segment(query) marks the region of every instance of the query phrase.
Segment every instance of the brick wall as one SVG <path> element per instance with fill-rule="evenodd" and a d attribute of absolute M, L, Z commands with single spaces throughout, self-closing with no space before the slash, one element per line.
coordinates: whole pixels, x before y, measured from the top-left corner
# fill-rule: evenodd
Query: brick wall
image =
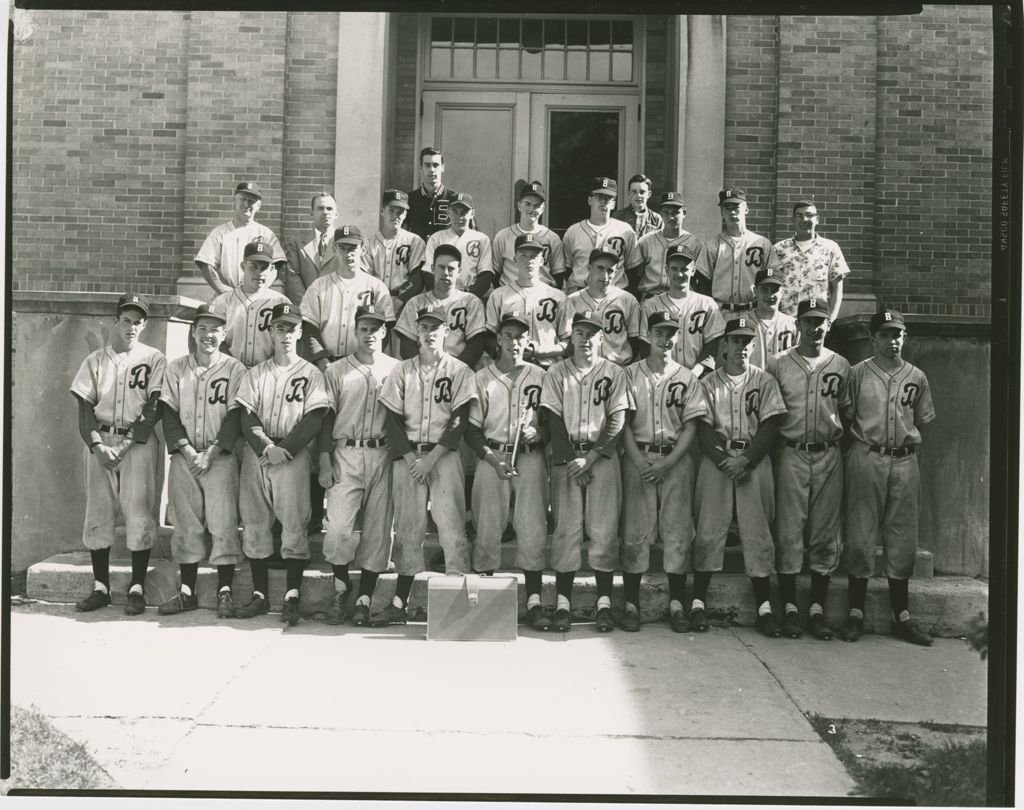
<path fill-rule="evenodd" d="M 640 171 L 652 178 L 655 190 L 651 202 L 656 208 L 659 195 L 667 189 L 666 144 L 665 134 L 667 130 L 666 110 L 669 105 L 669 88 L 667 80 L 667 50 L 668 18 L 659 15 L 646 17 L 645 85 L 642 100 L 644 112 L 644 157 L 643 166 L 636 169 L 627 165 L 622 173 L 624 179 Z M 621 205 L 628 202 L 626 195 L 622 195 Z"/>

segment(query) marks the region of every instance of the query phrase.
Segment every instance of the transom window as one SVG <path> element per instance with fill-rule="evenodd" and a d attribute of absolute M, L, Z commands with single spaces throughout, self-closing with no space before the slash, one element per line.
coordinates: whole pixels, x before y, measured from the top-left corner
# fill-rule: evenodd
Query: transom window
<path fill-rule="evenodd" d="M 634 52 L 635 33 L 633 21 L 607 19 L 486 16 L 433 16 L 430 21 L 429 63 L 427 69 L 430 80 L 550 81 L 584 83 L 635 83 Z"/>

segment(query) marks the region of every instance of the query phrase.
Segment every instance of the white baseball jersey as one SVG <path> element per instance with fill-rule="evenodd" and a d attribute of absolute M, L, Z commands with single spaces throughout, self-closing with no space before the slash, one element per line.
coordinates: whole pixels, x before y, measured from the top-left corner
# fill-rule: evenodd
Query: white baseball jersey
<path fill-rule="evenodd" d="M 657 311 L 670 311 L 676 318 L 679 329 L 671 357 L 676 362 L 691 370 L 697 362 L 706 345 L 724 333 L 725 321 L 716 302 L 708 296 L 690 291 L 684 298 L 673 298 L 667 292 L 648 298 L 642 306 L 641 319 L 641 338 L 650 344 L 647 321 L 650 314 Z"/>
<path fill-rule="evenodd" d="M 403 309 L 396 326 L 395 331 L 418 344 L 418 335 L 417 314 L 420 309 L 429 306 L 440 308 L 445 311 L 449 330 L 444 346 L 445 351 L 455 357 L 459 357 L 465 349 L 468 340 L 485 331 L 484 305 L 476 295 L 462 290 L 452 290 L 446 299 L 437 299 L 432 292 L 425 292 L 413 297 Z"/>
<path fill-rule="evenodd" d="M 467 365 L 445 353 L 432 369 L 425 369 L 419 356 L 401 362 L 388 376 L 380 397 L 382 405 L 402 418 L 406 435 L 411 443 L 439 442 L 450 426 L 452 413 L 477 397 L 473 372 Z"/>
<path fill-rule="evenodd" d="M 567 299 L 568 317 L 571 325 L 571 319 L 574 314 L 589 310 L 600 316 L 604 334 L 600 350 L 600 355 L 622 366 L 629 364 L 633 358 L 633 352 L 628 339 L 640 337 L 640 305 L 631 294 L 620 288 L 610 286 L 603 298 L 597 299 L 585 289 L 574 292 Z"/>
<path fill-rule="evenodd" d="M 930 422 L 936 417 L 928 381 L 923 371 L 906 361 L 895 373 L 886 372 L 872 357 L 852 367 L 849 384 L 852 413 L 851 433 L 858 441 L 889 447 L 898 447 L 921 444 L 921 437 L 918 427 Z"/>
<path fill-rule="evenodd" d="M 429 271 L 433 264 L 434 251 L 440 244 L 450 244 L 456 246 L 462 255 L 459 272 L 456 282 L 456 287 L 461 290 L 467 290 L 474 282 L 479 272 L 494 270 L 490 238 L 483 233 L 469 228 L 461 235 L 449 228 L 431 235 L 427 241 L 425 254 L 426 262 L 425 268 Z"/>
<path fill-rule="evenodd" d="M 637 235 L 629 224 L 616 219 L 609 219 L 607 224 L 598 228 L 586 220 L 575 223 L 568 228 L 563 239 L 564 262 L 568 272 L 566 287 L 568 292 L 586 287 L 588 280 L 589 255 L 593 249 L 601 247 L 618 255 L 620 259 L 615 268 L 615 273 L 612 284 L 624 288 L 627 284 L 625 268 L 632 268 L 642 264 L 642 258 L 637 247 Z"/>
<path fill-rule="evenodd" d="M 243 378 L 236 397 L 237 403 L 251 412 L 259 419 L 267 436 L 275 441 L 285 439 L 307 413 L 330 405 L 326 392 L 323 374 L 312 364 L 300 358 L 287 367 L 278 366 L 272 358 L 247 371 Z"/>
<path fill-rule="evenodd" d="M 173 360 L 167 367 L 160 399 L 177 412 L 190 443 L 199 452 L 204 451 L 215 439 L 229 410 L 237 407 L 236 396 L 246 369 L 238 360 L 228 355 L 222 354 L 207 367 L 199 364 L 192 354 Z M 229 451 L 233 448 L 223 448 Z"/>
<path fill-rule="evenodd" d="M 519 273 L 515 260 L 515 242 L 518 237 L 526 233 L 517 223 L 498 232 L 492 243 L 493 269 L 499 285 L 508 285 L 518 281 Z M 540 273 L 540 279 L 550 286 L 555 286 L 554 276 L 564 273 L 565 263 L 561 239 L 550 229 L 538 224 L 532 233 L 537 244 L 541 245 L 544 263 Z"/>
<path fill-rule="evenodd" d="M 538 429 L 538 415 L 545 372 L 539 366 L 527 363 L 515 378 L 499 370 L 497 365 L 491 365 L 478 371 L 475 376 L 477 399 L 471 404 L 469 420 L 472 424 L 481 429 L 486 439 L 504 444 L 513 443 L 521 415 L 525 407 L 528 417 L 527 426 Z"/>
<path fill-rule="evenodd" d="M 756 334 L 751 344 L 749 359 L 750 364 L 765 369 L 770 360 L 781 353 L 795 347 L 799 341 L 796 319 L 792 316 L 779 311 L 771 319 L 763 320 L 754 309 L 745 314 L 754 325 Z"/>
<path fill-rule="evenodd" d="M 740 237 L 731 237 L 722 231 L 704 244 L 696 258 L 695 270 L 711 281 L 711 295 L 719 303 L 754 305 L 753 287 L 756 273 L 765 266 L 772 245 L 766 238 L 751 231 L 745 231 Z"/>
<path fill-rule="evenodd" d="M 265 225 L 252 221 L 241 227 L 237 227 L 230 220 L 214 228 L 209 234 L 195 257 L 195 261 L 202 262 L 215 268 L 228 286 L 239 288 L 243 280 L 243 272 L 241 268 L 245 246 L 252 242 L 263 242 L 271 246 L 272 262 L 286 261 L 286 255 L 275 234 Z"/>
<path fill-rule="evenodd" d="M 663 290 L 669 288 L 665 261 L 667 249 L 676 245 L 689 246 L 692 256 L 697 257 L 703 242 L 699 237 L 684 230 L 677 236 L 671 239 L 666 237 L 662 229 L 644 235 L 638 242 L 638 249 L 644 264 L 644 270 L 638 285 L 639 292 L 644 293 L 654 290 Z"/>
<path fill-rule="evenodd" d="M 832 282 L 845 278 L 851 271 L 840 248 L 836 242 L 817 235 L 813 240 L 799 242 L 793 237 L 779 241 L 773 245 L 767 261 L 767 267 L 778 271 L 784 283 L 781 290 L 779 308 L 785 312 L 794 314 L 800 301 L 815 298 L 830 300 L 829 286 Z"/>
<path fill-rule="evenodd" d="M 239 286 L 232 290 L 214 297 L 212 303 L 227 315 L 226 334 L 222 347 L 249 369 L 273 356 L 273 350 L 270 323 L 273 307 L 281 303 L 290 303 L 285 295 L 267 287 L 252 294 L 244 293 Z"/>
<path fill-rule="evenodd" d="M 426 247 L 425 243 L 418 235 L 399 228 L 395 237 L 387 240 L 379 230 L 368 243 L 364 255 L 367 261 L 369 273 L 382 281 L 389 291 L 398 290 L 408 279 L 410 271 L 420 266 L 424 262 Z"/>
<path fill-rule="evenodd" d="M 794 348 L 769 360 L 766 369 L 777 381 L 788 412 L 780 430 L 782 437 L 803 443 L 822 443 L 839 439 L 844 434 L 840 414 L 850 412 L 849 385 L 850 365 L 843 357 L 825 348 L 819 358 L 806 358 Z"/>
<path fill-rule="evenodd" d="M 701 379 L 700 383 L 708 408 L 708 413 L 702 417 L 703 421 L 711 425 L 722 438 L 729 441 L 751 441 L 757 432 L 760 422 L 776 415 L 786 413 L 786 407 L 777 383 L 773 377 L 764 370 L 751 366 L 735 381 L 721 368 Z"/>
<path fill-rule="evenodd" d="M 109 345 L 88 355 L 82 363 L 72 383 L 70 390 L 92 406 L 97 420 L 100 424 L 117 428 L 128 428 L 141 416 L 143 408 L 152 393 L 162 391 L 166 368 L 166 358 L 160 351 L 142 343 L 137 343 L 129 352 L 117 353 Z"/>
<path fill-rule="evenodd" d="M 357 347 L 355 312 L 359 306 L 370 304 L 378 306 L 389 324 L 395 321 L 393 302 L 388 289 L 381 280 L 361 271 L 357 271 L 352 278 L 346 278 L 335 272 L 317 279 L 307 290 L 302 299 L 301 306 L 303 320 L 318 327 L 325 349 L 331 357 L 343 357 L 355 351 Z"/>
<path fill-rule="evenodd" d="M 567 339 L 571 333 L 571 311 L 566 303 L 567 297 L 562 291 L 541 282 L 525 288 L 514 282 L 498 288 L 491 293 L 485 306 L 485 323 L 488 330 L 496 334 L 502 316 L 511 313 L 519 313 L 529 322 L 528 339 L 540 353 L 554 351 L 560 342 Z"/>
<path fill-rule="evenodd" d="M 385 411 L 379 400 L 387 378 L 400 362 L 389 356 L 378 353 L 370 366 L 361 362 L 352 354 L 330 364 L 324 374 L 326 387 L 330 404 L 336 413 L 332 436 L 336 439 L 380 439 L 385 437 Z"/>
<path fill-rule="evenodd" d="M 633 409 L 625 371 L 610 360 L 599 358 L 591 368 L 586 370 L 579 368 L 571 357 L 555 364 L 546 372 L 543 382 L 541 404 L 555 415 L 563 418 L 571 442 L 596 441 L 605 427 L 608 417 L 619 411 Z"/>
<path fill-rule="evenodd" d="M 690 371 L 674 361 L 669 360 L 664 371 L 658 376 L 645 359 L 627 367 L 626 372 L 635 411 L 631 426 L 636 441 L 656 445 L 675 445 L 684 424 L 692 419 L 705 416 L 708 410 L 697 377 Z"/>

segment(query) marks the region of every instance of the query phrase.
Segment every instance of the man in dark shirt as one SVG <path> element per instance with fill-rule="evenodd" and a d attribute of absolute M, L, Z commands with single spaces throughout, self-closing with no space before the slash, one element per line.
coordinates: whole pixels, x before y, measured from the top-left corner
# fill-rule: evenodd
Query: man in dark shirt
<path fill-rule="evenodd" d="M 451 223 L 448 211 L 449 204 L 456 198 L 456 192 L 443 186 L 442 179 L 445 168 L 443 154 L 433 147 L 424 147 L 420 153 L 420 166 L 421 186 L 409 192 L 409 210 L 404 225 L 405 229 L 419 236 L 425 241 L 434 233 L 448 227 Z"/>

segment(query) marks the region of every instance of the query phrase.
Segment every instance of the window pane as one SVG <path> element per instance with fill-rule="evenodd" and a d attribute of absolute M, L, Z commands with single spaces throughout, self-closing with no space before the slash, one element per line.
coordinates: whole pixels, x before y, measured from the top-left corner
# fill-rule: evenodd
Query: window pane
<path fill-rule="evenodd" d="M 519 20 L 503 19 L 499 21 L 499 29 L 500 43 L 516 44 L 520 43 L 520 24 Z"/>
<path fill-rule="evenodd" d="M 616 49 L 623 48 L 632 47 L 633 41 L 633 26 L 632 22 L 624 21 L 612 21 L 612 39 L 613 45 Z"/>
<path fill-rule="evenodd" d="M 587 54 L 585 50 L 570 50 L 567 59 L 567 73 L 566 78 L 570 81 L 578 81 L 582 82 L 587 80 Z"/>
<path fill-rule="evenodd" d="M 454 78 L 473 78 L 473 50 L 470 48 L 456 48 L 454 51 L 454 57 L 453 70 L 452 74 Z"/>
<path fill-rule="evenodd" d="M 468 45 L 472 45 L 475 40 L 475 20 L 471 18 L 454 18 L 454 41 L 459 44 Z"/>
<path fill-rule="evenodd" d="M 431 30 L 431 38 L 433 43 L 438 44 L 442 44 L 451 42 L 451 18 L 443 17 L 436 17 L 432 19 Z"/>
<path fill-rule="evenodd" d="M 569 225 L 588 216 L 589 179 L 596 175 L 619 178 L 619 149 L 620 113 L 608 111 L 570 111 L 554 110 L 550 112 L 548 141 L 549 151 L 549 179 L 548 225 L 562 236 Z"/>
<path fill-rule="evenodd" d="M 555 46 L 561 46 L 565 44 L 565 20 L 544 20 L 544 42 L 546 47 Z"/>
<path fill-rule="evenodd" d="M 541 20 L 522 20 L 522 42 L 525 49 L 531 52 L 539 52 L 543 47 L 543 33 Z"/>
<path fill-rule="evenodd" d="M 510 48 L 501 48 L 499 51 L 499 78 L 504 79 L 519 79 L 519 50 Z"/>
<path fill-rule="evenodd" d="M 588 44 L 587 29 L 587 20 L 572 19 L 567 22 L 567 44 L 570 46 L 576 46 L 586 48 Z"/>
<path fill-rule="evenodd" d="M 563 80 L 565 69 L 565 54 L 564 50 L 560 48 L 549 47 L 544 50 L 544 61 L 543 78 L 555 80 Z"/>
<path fill-rule="evenodd" d="M 430 54 L 430 76 L 433 78 L 451 78 L 451 55 L 450 48 L 446 47 L 432 47 Z"/>
<path fill-rule="evenodd" d="M 522 79 L 538 79 L 542 78 L 542 52 L 537 50 L 524 50 L 522 53 Z"/>
<path fill-rule="evenodd" d="M 497 51 L 495 48 L 481 48 L 477 50 L 477 62 L 476 77 L 482 79 L 496 79 Z"/>
<path fill-rule="evenodd" d="M 606 51 L 591 51 L 590 56 L 590 68 L 588 77 L 590 81 L 605 82 L 609 81 L 610 73 L 610 54 Z"/>
<path fill-rule="evenodd" d="M 607 21 L 591 21 L 589 25 L 590 39 L 591 48 L 607 47 L 610 43 L 610 23 Z"/>
<path fill-rule="evenodd" d="M 621 52 L 615 51 L 612 56 L 612 81 L 618 81 L 627 82 L 632 80 L 632 76 L 633 56 L 631 52 Z"/>
<path fill-rule="evenodd" d="M 477 20 L 477 40 L 478 44 L 491 44 L 497 42 L 497 35 L 498 23 L 497 19 L 491 18 L 481 18 Z"/>

